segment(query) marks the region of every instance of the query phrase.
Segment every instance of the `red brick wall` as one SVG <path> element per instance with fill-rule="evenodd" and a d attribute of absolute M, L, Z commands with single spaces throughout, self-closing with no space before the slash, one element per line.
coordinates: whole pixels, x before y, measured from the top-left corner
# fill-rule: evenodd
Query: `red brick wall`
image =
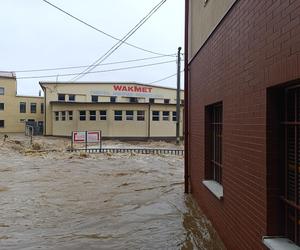
<path fill-rule="evenodd" d="M 300 78 L 300 0 L 239 0 L 233 7 L 189 65 L 189 111 L 190 115 L 189 120 L 189 162 L 192 192 L 201 207 L 210 219 L 229 249 L 263 249 L 262 237 L 274 231 L 267 222 L 267 217 L 273 218 L 271 208 L 267 203 L 267 180 L 268 176 L 267 169 L 267 88 L 288 82 Z M 204 178 L 205 156 L 204 141 L 205 143 L 204 126 L 205 106 L 219 101 L 223 101 L 223 178 L 224 198 L 221 202 L 213 196 L 201 183 Z"/>

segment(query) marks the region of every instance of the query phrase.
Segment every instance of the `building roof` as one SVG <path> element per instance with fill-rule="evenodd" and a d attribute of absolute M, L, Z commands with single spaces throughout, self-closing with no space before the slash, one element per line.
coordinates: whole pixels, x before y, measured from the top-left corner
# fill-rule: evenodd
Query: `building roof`
<path fill-rule="evenodd" d="M 97 82 L 93 81 L 89 82 L 48 82 L 40 81 L 39 83 L 41 86 L 49 84 L 100 84 L 133 84 L 143 86 L 147 86 L 156 88 L 160 88 L 167 89 L 176 90 L 176 88 L 162 86 L 156 85 L 146 84 L 134 82 L 122 82 L 118 81 L 110 82 Z M 181 91 L 184 91 L 182 88 Z"/>
<path fill-rule="evenodd" d="M 15 79 L 16 77 L 16 76 L 15 72 L 4 71 L 0 71 L 0 78 L 11 78 Z"/>

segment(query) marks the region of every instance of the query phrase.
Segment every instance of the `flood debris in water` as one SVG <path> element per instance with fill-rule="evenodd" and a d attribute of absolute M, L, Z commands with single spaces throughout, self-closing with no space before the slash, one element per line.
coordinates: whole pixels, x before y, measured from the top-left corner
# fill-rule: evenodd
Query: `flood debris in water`
<path fill-rule="evenodd" d="M 78 153 L 67 153 L 65 150 L 69 143 L 68 139 L 38 137 L 33 140 L 40 144 L 40 149 L 30 153 L 25 150 L 33 150 L 28 143 L 27 139 L 19 135 L 15 137 L 11 136 L 5 141 L 0 142 L 0 245 L 0 249 L 118 249 L 224 249 L 223 244 L 209 222 L 190 196 L 183 193 L 183 156 L 169 156 L 130 154 L 88 154 L 83 156 Z M 138 144 L 143 147 L 152 147 L 153 142 Z M 111 146 L 121 146 L 123 142 L 111 142 Z M 176 147 L 176 145 L 163 142 L 161 146 Z M 131 143 L 123 143 L 127 148 Z M 159 142 L 154 142 L 155 146 L 159 146 Z"/>

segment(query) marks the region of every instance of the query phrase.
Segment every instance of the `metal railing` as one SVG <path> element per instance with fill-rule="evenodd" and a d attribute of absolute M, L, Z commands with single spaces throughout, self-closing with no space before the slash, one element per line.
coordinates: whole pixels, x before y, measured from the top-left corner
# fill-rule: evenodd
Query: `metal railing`
<path fill-rule="evenodd" d="M 184 150 L 180 149 L 161 149 L 141 148 L 94 148 L 86 148 L 88 149 L 82 148 L 77 149 L 73 148 L 75 149 L 68 149 L 68 152 L 78 152 L 97 153 L 129 153 L 148 154 L 159 154 L 172 155 L 176 155 L 183 156 L 184 152 Z"/>

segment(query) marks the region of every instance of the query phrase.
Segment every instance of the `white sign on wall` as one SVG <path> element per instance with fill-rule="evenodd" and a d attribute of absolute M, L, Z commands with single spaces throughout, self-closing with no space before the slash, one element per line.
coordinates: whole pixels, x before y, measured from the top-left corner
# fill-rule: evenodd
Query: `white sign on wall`
<path fill-rule="evenodd" d="M 100 143 L 101 141 L 101 131 L 73 131 L 72 137 L 73 143 Z"/>

